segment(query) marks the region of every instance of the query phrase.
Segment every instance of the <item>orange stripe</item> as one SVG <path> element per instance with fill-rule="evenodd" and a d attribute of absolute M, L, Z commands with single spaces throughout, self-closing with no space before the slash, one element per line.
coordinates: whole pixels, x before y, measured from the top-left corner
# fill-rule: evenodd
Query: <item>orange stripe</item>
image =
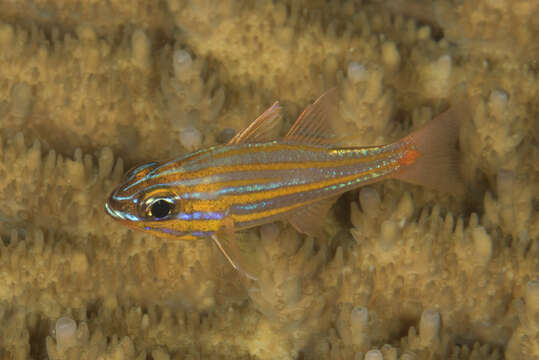
<path fill-rule="evenodd" d="M 360 165 L 367 162 L 371 162 L 377 160 L 377 159 L 368 160 L 363 158 L 354 158 L 350 159 L 344 159 L 337 161 L 321 161 L 299 162 L 286 162 L 262 164 L 231 165 L 204 169 L 192 172 L 181 173 L 158 178 L 160 183 L 169 183 L 184 180 L 188 180 L 231 172 L 246 171 L 281 170 L 313 168 L 323 168 L 336 167 L 350 165 Z M 389 154 L 385 154 L 385 156 L 379 159 L 385 159 L 394 153 Z"/>
<path fill-rule="evenodd" d="M 257 193 L 225 196 L 217 200 L 202 200 L 192 201 L 192 207 L 193 211 L 225 211 L 231 204 L 243 204 L 257 201 L 266 200 L 281 196 L 289 195 L 316 190 L 325 187 L 349 181 L 373 173 L 383 171 L 384 169 L 397 168 L 400 166 L 397 164 L 374 169 L 357 174 L 346 176 L 346 177 L 330 179 L 326 181 L 309 184 L 286 187 Z M 310 203 L 308 202 L 304 203 L 299 203 L 300 206 Z M 272 210 L 267 210 L 256 214 L 258 214 L 267 212 Z M 262 217 L 266 215 L 253 218 L 254 219 Z"/>
<path fill-rule="evenodd" d="M 223 224 L 223 220 L 187 220 L 189 221 L 181 220 L 171 220 L 166 227 L 173 230 L 178 232 L 211 231 L 218 231 Z M 163 222 L 145 221 L 141 226 L 148 226 L 158 228 L 163 228 Z"/>
<path fill-rule="evenodd" d="M 337 151 L 350 151 L 352 152 L 377 148 L 377 146 L 367 147 L 360 147 L 340 148 L 330 149 L 322 147 L 315 147 L 307 145 L 275 143 L 275 144 L 257 147 L 252 147 L 236 149 L 231 149 L 221 153 L 212 155 L 211 160 L 212 161 L 219 159 L 244 154 L 242 153 L 265 152 L 284 150 L 293 151 L 302 150 L 314 152 L 326 152 L 328 156 Z M 398 151 L 394 151 L 390 152 L 385 152 L 378 154 L 369 154 L 359 158 L 341 160 L 341 161 L 350 160 L 352 165 L 356 161 L 360 163 L 382 159 L 395 153 Z M 159 169 L 161 173 L 172 169 L 179 164 L 173 163 L 168 166 Z M 192 157 L 187 158 L 181 161 L 192 160 L 199 157 L 203 154 L 207 154 L 207 151 Z M 325 167 L 334 166 L 334 164 L 327 164 L 330 162 L 328 161 L 318 163 L 326 164 Z M 270 167 L 276 163 L 269 163 Z M 235 167 L 240 165 L 231 165 Z M 244 165 L 248 167 L 253 165 Z M 203 171 L 208 169 L 198 170 Z M 184 176 L 186 173 L 182 173 Z"/>

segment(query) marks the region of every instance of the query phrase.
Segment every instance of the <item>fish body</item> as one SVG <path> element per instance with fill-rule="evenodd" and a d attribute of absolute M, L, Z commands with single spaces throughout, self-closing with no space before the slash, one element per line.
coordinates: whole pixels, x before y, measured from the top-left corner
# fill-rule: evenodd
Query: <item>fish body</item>
<path fill-rule="evenodd" d="M 174 211 L 157 220 L 129 206 L 126 211 L 116 210 L 115 216 L 128 222 L 143 225 L 145 231 L 154 231 L 163 235 L 191 239 L 210 236 L 221 228 L 225 218 L 231 218 L 237 231 L 281 219 L 301 208 L 338 195 L 367 183 L 377 181 L 398 171 L 413 149 L 401 142 L 384 146 L 337 148 L 320 145 L 299 144 L 285 141 L 271 141 L 259 143 L 245 143 L 212 147 L 161 164 L 155 163 L 132 172 L 125 180 L 128 185 L 119 187 L 111 196 L 108 204 L 109 208 L 120 209 L 122 203 L 143 204 L 142 208 L 164 198 L 174 204 Z M 169 222 L 168 227 L 161 226 L 165 222 Z"/>
<path fill-rule="evenodd" d="M 456 147 L 463 107 L 456 106 L 438 116 L 422 128 L 393 143 L 368 147 L 340 147 L 331 125 L 332 108 L 335 104 L 334 91 L 330 91 L 308 106 L 283 138 L 275 140 L 271 135 L 280 117 L 280 106 L 275 103 L 246 128 L 241 131 L 227 144 L 199 150 L 168 161 L 144 164 L 129 171 L 120 185 L 112 192 L 105 206 L 107 213 L 117 220 L 133 228 L 162 236 L 180 240 L 190 240 L 207 237 L 213 238 L 227 259 L 238 269 L 237 263 L 219 241 L 223 228 L 231 239 L 235 230 L 247 229 L 277 220 L 286 219 L 299 231 L 314 236 L 320 236 L 326 213 L 340 194 L 364 185 L 389 178 L 393 178 L 450 192 L 459 193 L 462 187 L 458 174 L 458 152 Z"/>

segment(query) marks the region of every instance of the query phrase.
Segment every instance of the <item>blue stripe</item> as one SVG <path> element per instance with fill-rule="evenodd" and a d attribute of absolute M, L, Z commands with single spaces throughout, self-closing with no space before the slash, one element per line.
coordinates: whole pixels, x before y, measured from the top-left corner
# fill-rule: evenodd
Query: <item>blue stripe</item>
<path fill-rule="evenodd" d="M 382 173 L 368 174 L 349 181 L 328 186 L 314 190 L 292 194 L 285 195 L 274 198 L 246 204 L 239 204 L 233 205 L 233 209 L 242 212 L 249 212 L 260 211 L 277 206 L 278 206 L 278 202 L 288 198 L 292 201 L 294 197 L 302 198 L 306 196 L 315 198 L 318 196 L 329 196 L 325 193 L 331 192 L 340 193 L 350 190 L 350 187 L 356 186 L 362 182 L 370 180 L 374 178 L 384 176 L 398 170 L 398 167 L 389 169 Z M 371 170 L 375 167 L 370 167 L 367 169 Z M 285 204 L 280 206 L 286 206 Z"/>
<path fill-rule="evenodd" d="M 195 231 L 191 233 L 193 234 L 192 235 L 199 237 L 208 237 L 214 234 L 214 232 L 210 231 L 211 232 Z"/>
<path fill-rule="evenodd" d="M 214 232 L 210 231 L 203 231 L 185 232 L 177 231 L 172 229 L 166 228 L 157 228 L 149 226 L 145 226 L 144 229 L 148 231 L 156 231 L 176 236 L 180 237 L 183 236 L 188 235 L 192 235 L 198 237 L 208 237 L 214 234 Z"/>
<path fill-rule="evenodd" d="M 223 213 L 219 212 L 196 212 L 192 213 L 179 213 L 177 217 L 178 219 L 183 220 L 218 220 L 223 219 L 224 215 Z"/>

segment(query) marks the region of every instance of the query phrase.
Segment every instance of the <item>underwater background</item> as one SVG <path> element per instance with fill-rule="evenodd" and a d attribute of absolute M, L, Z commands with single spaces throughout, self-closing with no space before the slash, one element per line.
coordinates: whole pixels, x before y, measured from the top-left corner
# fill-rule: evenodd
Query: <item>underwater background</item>
<path fill-rule="evenodd" d="M 0 359 L 403 359 L 539 359 L 539 80 L 539 2 L 535 0 L 395 0 L 391 1 L 251 0 L 172 0 L 149 2 L 141 0 L 0 0 L 0 341 Z M 163 160 L 199 148 L 225 142 L 277 99 L 284 108 L 283 134 L 304 108 L 330 87 L 336 87 L 340 99 L 335 122 L 353 136 L 355 145 L 384 144 L 398 139 L 421 126 L 463 97 L 470 100 L 469 117 L 461 120 L 461 171 L 469 192 L 458 198 L 390 179 L 341 196 L 325 221 L 327 237 L 317 240 L 300 234 L 284 221 L 240 233 L 242 243 L 261 273 L 259 282 L 244 282 L 210 241 L 173 241 L 135 232 L 111 220 L 103 211 L 107 197 L 129 167 L 151 160 Z"/>

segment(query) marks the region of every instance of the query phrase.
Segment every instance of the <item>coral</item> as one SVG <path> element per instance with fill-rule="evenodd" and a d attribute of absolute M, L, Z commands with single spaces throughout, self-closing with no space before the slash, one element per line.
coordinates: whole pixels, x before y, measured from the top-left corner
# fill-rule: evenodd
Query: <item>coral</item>
<path fill-rule="evenodd" d="M 530 358 L 537 355 L 539 344 L 539 284 L 539 280 L 534 280 L 527 283 L 525 293 L 524 302 L 520 299 L 515 302 L 519 317 L 519 325 L 513 334 L 508 344 L 506 354 L 508 358 Z"/>
<path fill-rule="evenodd" d="M 533 359 L 539 357 L 539 217 L 537 197 L 539 190 L 537 47 L 539 5 L 534 0 L 413 1 L 211 1 L 171 0 L 156 2 L 38 0 L 1 3 L 0 24 L 0 324 L 0 357 L 19 359 L 147 359 L 255 358 L 266 359 Z M 148 160 L 159 160 L 228 140 L 277 99 L 284 108 L 283 133 L 306 105 L 331 86 L 337 89 L 334 127 L 345 145 L 368 145 L 391 142 L 424 124 L 449 106 L 466 105 L 468 117 L 461 120 L 461 172 L 469 192 L 456 198 L 390 179 L 342 196 L 324 221 L 326 236 L 320 239 L 305 237 L 284 222 L 267 225 L 238 234 L 242 252 L 259 280 L 247 280 L 234 271 L 209 240 L 186 242 L 160 239 L 130 230 L 108 219 L 103 208 L 108 194 L 121 180 L 125 169 Z"/>
<path fill-rule="evenodd" d="M 281 232 L 276 224 L 269 224 L 261 227 L 260 245 L 258 249 L 258 255 L 255 262 L 261 264 L 272 263 L 276 266 L 261 268 L 257 273 L 258 280 L 249 286 L 249 296 L 255 308 L 259 310 L 265 317 L 257 326 L 258 340 L 251 353 L 267 358 L 274 356 L 281 358 L 285 358 L 293 354 L 298 354 L 308 341 L 313 332 L 320 332 L 326 327 L 329 321 L 327 310 L 328 305 L 336 290 L 323 287 L 319 277 L 324 265 L 328 264 L 326 251 L 324 247 L 315 252 L 313 239 L 309 238 L 301 242 L 297 233 L 293 229 L 289 228 Z M 278 339 L 279 348 L 275 347 L 274 338 Z M 267 342 L 262 339 L 268 338 L 268 333 L 273 333 Z"/>
<path fill-rule="evenodd" d="M 0 319 L 4 325 L 1 327 L 0 334 L 0 355 L 2 358 L 25 359 L 29 358 L 30 354 L 30 330 L 26 320 L 27 312 L 18 306 L 10 305 L 3 301 L 0 305 Z"/>

